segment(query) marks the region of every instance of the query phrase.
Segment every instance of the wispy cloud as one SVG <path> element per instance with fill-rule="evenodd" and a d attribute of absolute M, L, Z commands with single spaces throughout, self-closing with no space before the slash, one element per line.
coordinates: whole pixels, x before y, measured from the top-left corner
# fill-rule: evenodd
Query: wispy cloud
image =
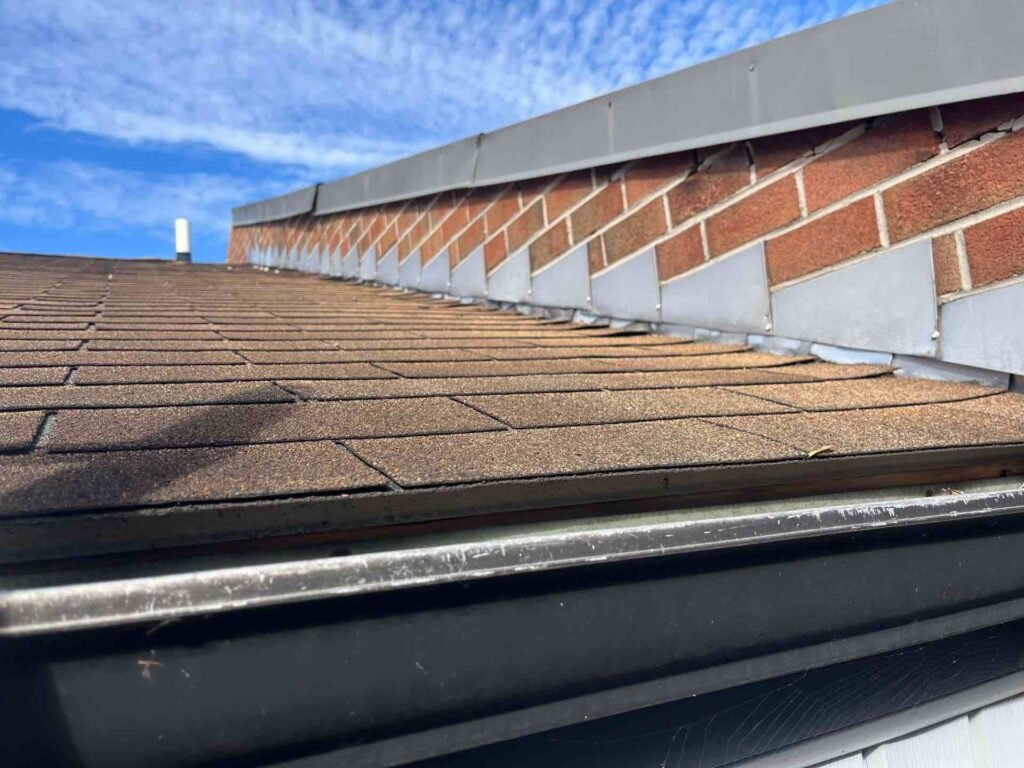
<path fill-rule="evenodd" d="M 188 217 L 198 235 L 224 236 L 229 226 L 231 207 L 241 198 L 258 198 L 282 182 L 279 178 L 248 182 L 229 175 L 198 173 L 170 175 L 152 172 L 127 171 L 81 162 L 60 161 L 29 166 L 9 162 L 0 168 L 0 221 L 19 226 L 99 232 L 125 229 L 126 225 L 146 234 L 166 236 L 174 217 Z"/>
<path fill-rule="evenodd" d="M 81 131 L 129 143 L 197 144 L 269 164 L 303 166 L 329 176 L 378 163 L 450 139 L 499 126 L 876 4 L 878 0 L 681 0 L 587 0 L 459 3 L 355 0 L 341 4 L 308 0 L 152 3 L 135 0 L 0 0 L 6 49 L 0 65 L 0 106 L 25 111 L 54 128 Z"/>

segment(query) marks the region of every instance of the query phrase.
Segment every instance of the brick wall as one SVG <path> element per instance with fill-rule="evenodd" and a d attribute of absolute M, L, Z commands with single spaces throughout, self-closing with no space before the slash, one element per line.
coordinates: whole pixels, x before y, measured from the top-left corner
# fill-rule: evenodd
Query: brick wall
<path fill-rule="evenodd" d="M 1024 93 L 938 107 L 675 154 L 471 191 L 448 191 L 435 196 L 320 217 L 308 216 L 232 230 L 228 261 L 256 261 L 350 277 L 399 273 L 377 268 L 386 258 L 408 267 L 407 259 L 418 259 L 418 266 L 401 274 L 418 274 L 437 258 L 447 259 L 450 276 L 471 257 L 491 276 L 512 258 L 527 261 L 536 281 L 545 269 L 573 254 L 585 260 L 590 279 L 597 279 L 636 258 L 648 259 L 661 287 L 756 245 L 762 249 L 769 296 L 790 286 L 907 244 L 929 242 L 933 263 L 931 279 L 940 304 L 984 287 L 1017 280 L 1024 274 L 1024 130 Z M 395 278 L 407 288 L 423 287 Z"/>

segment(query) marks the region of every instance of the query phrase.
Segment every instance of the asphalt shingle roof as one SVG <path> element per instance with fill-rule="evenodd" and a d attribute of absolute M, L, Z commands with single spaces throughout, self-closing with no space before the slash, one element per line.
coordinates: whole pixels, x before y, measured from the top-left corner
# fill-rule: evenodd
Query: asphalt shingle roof
<path fill-rule="evenodd" d="M 414 489 L 545 478 L 571 482 L 580 503 L 589 502 L 587 478 L 593 475 L 799 462 L 796 475 L 814 479 L 822 467 L 847 455 L 893 453 L 890 466 L 898 470 L 902 458 L 925 449 L 1002 444 L 1016 458 L 1024 441 L 1024 398 L 974 385 L 900 379 L 881 366 L 838 366 L 803 357 L 779 357 L 746 348 L 558 322 L 326 278 L 204 265 L 2 255 L 0 264 L 0 520 L 48 519 L 172 505 L 308 497 L 344 500 L 336 524 L 365 497 L 405 498 Z M 389 502 L 387 522 L 415 520 L 428 505 L 417 495 L 418 511 Z M 531 504 L 527 490 L 517 505 Z"/>

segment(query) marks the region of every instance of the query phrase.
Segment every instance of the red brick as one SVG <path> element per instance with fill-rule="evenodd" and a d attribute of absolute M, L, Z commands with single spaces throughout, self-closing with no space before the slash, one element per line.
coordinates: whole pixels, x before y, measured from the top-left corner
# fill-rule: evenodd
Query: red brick
<path fill-rule="evenodd" d="M 659 279 L 665 280 L 686 272 L 704 263 L 704 254 L 699 225 L 694 225 L 682 231 L 665 242 L 658 245 L 656 250 Z"/>
<path fill-rule="evenodd" d="M 840 262 L 880 246 L 878 226 L 873 200 L 866 198 L 766 242 L 766 257 L 769 281 L 773 285 L 791 280 Z"/>
<path fill-rule="evenodd" d="M 398 217 L 398 224 L 397 224 L 400 234 L 404 235 L 409 229 L 415 221 L 418 215 L 414 205 L 410 204 Z"/>
<path fill-rule="evenodd" d="M 407 235 L 400 240 L 398 246 L 398 255 L 399 261 L 403 261 L 412 251 L 412 242 L 411 237 Z"/>
<path fill-rule="evenodd" d="M 1024 194 L 1024 175 L 1020 170 L 1024 165 L 1024 133 L 1016 133 L 989 143 L 889 189 L 883 195 L 891 240 L 899 241 L 970 214 L 980 211 Z"/>
<path fill-rule="evenodd" d="M 962 286 L 957 247 L 954 235 L 948 234 L 932 239 L 933 257 L 933 265 L 937 296 L 961 290 Z"/>
<path fill-rule="evenodd" d="M 484 257 L 486 269 L 489 271 L 506 259 L 508 252 L 505 230 L 503 230 L 484 244 Z"/>
<path fill-rule="evenodd" d="M 603 235 L 606 263 L 611 264 L 635 252 L 667 231 L 667 225 L 663 198 L 658 196 L 638 211 L 614 226 Z"/>
<path fill-rule="evenodd" d="M 752 141 L 753 155 L 754 164 L 758 180 L 806 154 L 810 153 L 815 145 L 815 135 L 809 131 L 796 131 L 787 133 L 766 136 Z"/>
<path fill-rule="evenodd" d="M 709 247 L 712 256 L 719 255 L 799 218 L 800 212 L 794 176 L 790 175 L 772 183 L 710 218 L 706 224 Z"/>
<path fill-rule="evenodd" d="M 541 199 L 537 201 L 512 222 L 507 229 L 509 250 L 514 252 L 524 245 L 531 237 L 542 229 L 544 225 L 543 209 Z"/>
<path fill-rule="evenodd" d="M 883 118 L 863 135 L 838 148 L 811 161 L 803 169 L 804 185 L 808 209 L 813 211 L 874 185 L 938 154 L 939 144 L 926 109 Z"/>
<path fill-rule="evenodd" d="M 532 270 L 536 271 L 566 252 L 569 248 L 569 238 L 568 227 L 564 219 L 551 227 L 538 237 L 530 246 L 530 257 Z"/>
<path fill-rule="evenodd" d="M 457 239 L 456 246 L 457 255 L 460 260 L 465 258 L 471 254 L 473 250 L 483 243 L 485 236 L 483 219 L 477 219 L 473 224 L 469 226 L 461 236 Z"/>
<path fill-rule="evenodd" d="M 549 221 L 554 221 L 593 190 L 590 170 L 586 170 L 567 175 L 554 186 L 546 195 L 547 211 Z"/>
<path fill-rule="evenodd" d="M 429 212 L 429 220 L 431 228 L 436 228 L 448 217 L 454 208 L 453 192 L 443 192 L 438 197 Z"/>
<path fill-rule="evenodd" d="M 545 176 L 532 179 L 523 180 L 516 183 L 516 187 L 520 190 L 522 202 L 524 208 L 529 207 L 533 201 L 537 199 L 552 183 L 556 177 L 552 176 Z"/>
<path fill-rule="evenodd" d="M 1024 94 L 1018 93 L 947 105 L 940 108 L 943 122 L 943 131 L 948 147 L 953 148 L 965 142 L 992 131 L 999 125 L 1024 115 Z"/>
<path fill-rule="evenodd" d="M 465 204 L 467 206 L 468 218 L 472 220 L 479 216 L 491 202 L 496 195 L 498 188 L 492 187 L 487 187 L 471 191 L 467 197 Z"/>
<path fill-rule="evenodd" d="M 587 248 L 589 271 L 592 274 L 599 271 L 604 268 L 605 265 L 602 237 L 597 237 L 588 242 Z"/>
<path fill-rule="evenodd" d="M 967 257 L 973 287 L 982 286 L 1018 275 L 1024 274 L 1024 209 L 1019 209 L 968 228 L 964 233 Z"/>
<path fill-rule="evenodd" d="M 385 225 L 385 218 L 383 212 L 377 210 L 373 216 L 370 227 L 370 240 L 372 241 L 378 239 L 383 233 Z"/>
<path fill-rule="evenodd" d="M 667 193 L 669 208 L 673 226 L 677 225 L 748 186 L 750 182 L 748 161 L 745 149 L 740 145 L 734 145 L 730 151 L 712 161 L 709 166 L 688 177 Z"/>
<path fill-rule="evenodd" d="M 509 221 L 520 210 L 518 189 L 512 186 L 486 211 L 485 218 L 488 233 L 493 233 Z"/>
<path fill-rule="evenodd" d="M 620 215 L 624 210 L 621 185 L 617 181 L 608 184 L 596 195 L 571 214 L 573 240 L 578 243 Z"/>
<path fill-rule="evenodd" d="M 384 257 L 397 241 L 398 234 L 397 231 L 397 225 L 392 224 L 387 229 L 382 236 L 378 250 L 379 259 Z"/>
<path fill-rule="evenodd" d="M 462 203 L 455 207 L 450 215 L 443 223 L 441 227 L 441 231 L 445 242 L 452 240 L 456 235 L 460 231 L 469 223 L 468 210 L 468 206 Z"/>
<path fill-rule="evenodd" d="M 657 190 L 668 185 L 695 168 L 695 154 L 690 151 L 639 160 L 629 167 L 625 174 L 625 182 L 628 206 L 632 206 Z"/>

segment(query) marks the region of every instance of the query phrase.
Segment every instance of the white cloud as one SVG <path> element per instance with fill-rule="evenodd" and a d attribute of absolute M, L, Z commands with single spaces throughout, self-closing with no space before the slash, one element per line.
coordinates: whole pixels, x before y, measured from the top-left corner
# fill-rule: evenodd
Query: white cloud
<path fill-rule="evenodd" d="M 74 229 L 98 232 L 130 229 L 160 236 L 166 236 L 175 217 L 189 218 L 196 233 L 223 238 L 230 226 L 230 208 L 241 200 L 258 198 L 274 192 L 283 183 L 280 178 L 254 182 L 226 175 L 195 173 L 173 175 L 121 170 L 94 164 L 69 161 L 60 161 L 28 166 L 10 163 L 0 168 L 0 222 L 47 229 Z"/>
<path fill-rule="evenodd" d="M 746 0 L 579 0 L 524 2 L 450 2 L 282 0 L 147 2 L 139 0 L 0 0 L 5 42 L 0 68 L 0 107 L 21 110 L 55 128 L 85 132 L 130 143 L 195 143 L 269 164 L 306 167 L 328 178 L 458 137 L 493 128 L 865 7 L 878 0 Z"/>

